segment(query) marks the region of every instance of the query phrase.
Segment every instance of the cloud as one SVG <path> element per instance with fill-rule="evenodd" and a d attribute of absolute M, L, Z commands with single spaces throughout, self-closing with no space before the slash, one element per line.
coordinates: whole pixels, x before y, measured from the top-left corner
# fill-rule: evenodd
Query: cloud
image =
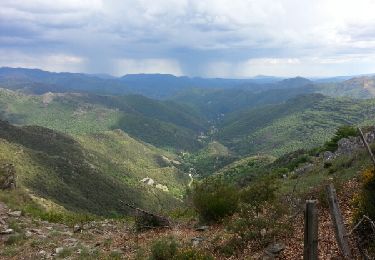
<path fill-rule="evenodd" d="M 27 68 L 38 68 L 51 71 L 58 72 L 80 72 L 85 70 L 85 59 L 81 57 L 71 55 L 61 54 L 49 54 L 41 56 L 27 55 L 20 53 L 16 51 L 6 52 L 0 50 L 0 66 L 18 67 Z"/>
<path fill-rule="evenodd" d="M 311 66 L 311 74 L 321 71 L 321 75 L 326 74 L 328 63 L 321 62 L 328 57 L 333 60 L 346 60 L 347 66 L 341 66 L 342 62 L 330 62 L 330 73 L 347 74 L 359 67 L 367 72 L 374 69 L 370 60 L 352 59 L 356 54 L 362 57 L 375 55 L 375 17 L 373 13 L 375 2 L 370 0 L 299 0 L 178 0 L 58 0 L 54 1 L 38 0 L 2 0 L 0 11 L 0 51 L 7 53 L 17 52 L 19 57 L 31 57 L 37 61 L 39 57 L 54 55 L 81 57 L 80 68 L 86 72 L 103 72 L 121 74 L 121 70 L 151 72 L 165 72 L 191 75 L 249 76 L 257 72 L 261 74 L 284 73 L 289 76 L 301 71 L 306 75 Z M 287 62 L 300 60 L 298 64 Z M 23 60 L 13 61 L 22 64 Z M 66 60 L 67 67 L 72 63 Z M 77 64 L 71 68 L 77 69 Z"/>
<path fill-rule="evenodd" d="M 156 73 L 171 74 L 179 76 L 183 74 L 177 61 L 165 59 L 115 59 L 116 69 L 113 75 L 121 76 L 125 74 L 149 73 Z"/>

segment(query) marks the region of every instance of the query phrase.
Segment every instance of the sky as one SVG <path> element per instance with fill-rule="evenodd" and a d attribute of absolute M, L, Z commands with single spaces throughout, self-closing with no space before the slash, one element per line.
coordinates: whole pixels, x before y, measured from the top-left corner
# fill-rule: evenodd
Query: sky
<path fill-rule="evenodd" d="M 111 0 L 0 0 L 0 66 L 35 68 L 59 72 L 63 71 L 91 73 L 105 73 L 117 76 L 134 73 L 167 73 L 177 75 L 212 77 L 243 78 L 259 75 L 321 77 L 375 73 L 375 1 L 369 0 Z"/>

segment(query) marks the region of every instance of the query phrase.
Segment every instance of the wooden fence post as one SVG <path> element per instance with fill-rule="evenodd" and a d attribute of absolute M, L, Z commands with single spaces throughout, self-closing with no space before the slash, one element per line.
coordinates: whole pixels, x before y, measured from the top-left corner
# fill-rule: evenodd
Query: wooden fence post
<path fill-rule="evenodd" d="M 331 184 L 326 186 L 327 197 L 328 197 L 330 213 L 333 225 L 335 232 L 336 239 L 340 250 L 345 260 L 346 259 L 352 259 L 351 251 L 350 250 L 345 229 L 341 212 L 338 205 L 336 192 L 334 187 L 333 184 Z"/>
<path fill-rule="evenodd" d="M 358 127 L 358 130 L 360 134 L 360 136 L 363 142 L 365 147 L 366 147 L 369 154 L 374 165 L 375 168 L 375 158 L 368 143 L 367 142 L 363 133 L 360 127 Z"/>
<path fill-rule="evenodd" d="M 315 200 L 307 200 L 306 202 L 305 217 L 304 240 L 304 260 L 317 260 L 318 258 L 318 221 L 317 206 L 316 208 L 317 201 Z"/>

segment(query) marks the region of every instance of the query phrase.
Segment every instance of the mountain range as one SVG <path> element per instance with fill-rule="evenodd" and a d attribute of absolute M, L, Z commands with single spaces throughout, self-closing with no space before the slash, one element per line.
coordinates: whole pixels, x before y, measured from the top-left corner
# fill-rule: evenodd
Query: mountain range
<path fill-rule="evenodd" d="M 190 178 L 202 178 L 224 169 L 227 165 L 260 154 L 266 158 L 274 158 L 299 149 L 308 149 L 321 145 L 332 137 L 338 127 L 345 125 L 373 125 L 375 120 L 374 77 L 364 76 L 348 79 L 335 79 L 330 82 L 315 81 L 300 77 L 285 79 L 263 76 L 250 79 L 212 79 L 181 77 L 170 75 L 150 74 L 128 75 L 117 78 L 107 76 L 70 73 L 53 73 L 39 70 L 0 68 L 0 138 L 1 144 L 0 161 L 15 164 L 19 179 L 20 185 L 36 196 L 52 201 L 69 210 L 101 215 L 114 215 L 128 212 L 119 201 L 125 200 L 141 207 L 158 210 L 170 208 L 180 204 Z"/>

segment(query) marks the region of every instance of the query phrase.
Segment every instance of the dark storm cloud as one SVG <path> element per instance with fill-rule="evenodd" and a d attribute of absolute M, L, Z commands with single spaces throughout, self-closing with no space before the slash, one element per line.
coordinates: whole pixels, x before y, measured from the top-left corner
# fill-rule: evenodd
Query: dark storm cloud
<path fill-rule="evenodd" d="M 375 21 L 372 11 L 375 7 L 375 2 L 364 0 L 353 1 L 323 0 L 311 1 L 275 0 L 182 0 L 178 1 L 172 0 L 90 0 L 85 1 L 63 0 L 50 1 L 46 0 L 3 0 L 0 4 L 0 65 L 10 65 L 40 67 L 51 70 L 58 70 L 123 74 L 130 72 L 156 72 L 208 76 L 244 77 L 256 74 L 297 75 L 352 74 L 351 71 L 360 69 L 364 72 L 375 71 L 373 60 L 375 43 Z"/>

